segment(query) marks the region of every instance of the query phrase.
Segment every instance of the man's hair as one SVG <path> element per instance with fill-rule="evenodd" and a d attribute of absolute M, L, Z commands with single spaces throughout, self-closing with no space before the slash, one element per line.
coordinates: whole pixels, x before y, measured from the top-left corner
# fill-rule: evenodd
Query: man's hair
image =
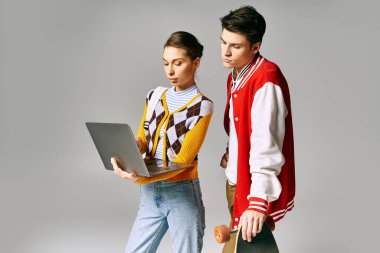
<path fill-rule="evenodd" d="M 264 17 L 259 13 L 258 13 L 254 7 L 247 5 L 232 11 L 228 14 L 220 18 L 221 23 L 222 25 L 222 29 L 225 29 L 229 31 L 245 35 L 247 39 L 251 45 L 262 41 L 263 36 L 265 32 L 266 27 L 266 23 Z"/>

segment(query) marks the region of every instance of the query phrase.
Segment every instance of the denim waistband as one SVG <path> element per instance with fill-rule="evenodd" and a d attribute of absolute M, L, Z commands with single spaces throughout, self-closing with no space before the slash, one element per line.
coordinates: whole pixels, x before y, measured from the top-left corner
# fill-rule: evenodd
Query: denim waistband
<path fill-rule="evenodd" d="M 173 187 L 181 185 L 192 184 L 199 184 L 199 179 L 193 179 L 189 180 L 186 180 L 173 182 L 164 180 L 162 181 L 155 182 L 147 184 L 141 185 L 143 187 L 149 187 L 147 188 L 154 187 L 163 187 L 161 188 L 169 187 Z"/>

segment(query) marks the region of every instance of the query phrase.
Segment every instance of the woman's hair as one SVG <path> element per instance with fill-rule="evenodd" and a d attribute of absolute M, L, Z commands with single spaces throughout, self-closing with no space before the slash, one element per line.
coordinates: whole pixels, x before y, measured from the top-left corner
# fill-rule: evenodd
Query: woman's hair
<path fill-rule="evenodd" d="M 222 29 L 225 29 L 231 32 L 239 33 L 245 35 L 247 39 L 251 45 L 257 42 L 261 42 L 266 29 L 266 23 L 264 18 L 261 14 L 257 12 L 255 8 L 251 6 L 244 6 L 232 11 L 224 17 L 220 18 Z"/>
<path fill-rule="evenodd" d="M 178 31 L 173 33 L 172 33 L 166 42 L 164 46 L 164 48 L 170 46 L 183 49 L 185 50 L 187 55 L 189 56 L 191 60 L 195 60 L 197 57 L 201 58 L 203 53 L 203 45 L 199 43 L 199 42 L 195 36 L 190 33 L 183 31 Z"/>

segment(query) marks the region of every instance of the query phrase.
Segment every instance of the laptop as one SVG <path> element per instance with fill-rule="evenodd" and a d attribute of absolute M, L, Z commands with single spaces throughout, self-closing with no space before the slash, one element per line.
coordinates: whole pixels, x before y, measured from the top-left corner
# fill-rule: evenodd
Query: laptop
<path fill-rule="evenodd" d="M 120 167 L 130 173 L 134 173 L 140 176 L 150 177 L 178 170 L 195 167 L 193 164 L 187 164 L 168 162 L 164 162 L 163 160 L 153 159 L 143 159 L 136 143 L 135 138 L 130 126 L 128 124 L 108 123 L 85 122 L 96 147 L 106 169 L 113 171 L 113 167 L 110 161 L 111 157 L 115 157 Z"/>

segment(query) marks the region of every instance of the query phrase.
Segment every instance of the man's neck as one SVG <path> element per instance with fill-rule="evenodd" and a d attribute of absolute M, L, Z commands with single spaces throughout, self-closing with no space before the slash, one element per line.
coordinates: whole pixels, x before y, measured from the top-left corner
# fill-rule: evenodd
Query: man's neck
<path fill-rule="evenodd" d="M 255 59 L 256 55 L 255 56 L 243 65 L 244 66 L 239 67 L 235 67 L 233 70 L 233 78 L 236 82 L 236 80 L 239 76 L 242 71 L 244 70 L 247 65 L 248 65 Z"/>

